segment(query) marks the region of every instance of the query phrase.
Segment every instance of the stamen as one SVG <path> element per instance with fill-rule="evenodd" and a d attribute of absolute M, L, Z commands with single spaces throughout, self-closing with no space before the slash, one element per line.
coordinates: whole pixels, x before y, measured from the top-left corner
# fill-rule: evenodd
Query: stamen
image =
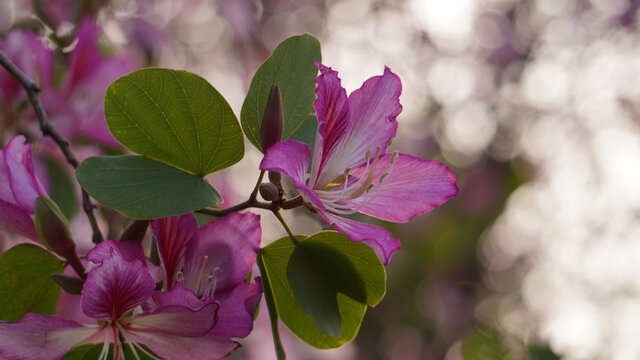
<path fill-rule="evenodd" d="M 207 287 L 206 285 L 207 290 L 205 294 L 203 294 L 204 296 L 209 297 L 214 295 L 217 285 L 217 273 L 220 269 L 220 267 L 216 267 L 212 272 L 207 278 Z"/>
<path fill-rule="evenodd" d="M 198 279 L 198 285 L 197 292 L 195 293 L 199 294 L 201 289 L 202 282 L 204 274 L 205 266 L 208 260 L 208 256 L 206 255 L 204 255 Z"/>
<path fill-rule="evenodd" d="M 162 360 L 162 359 L 150 353 L 146 350 L 139 344 L 131 340 L 129 336 L 121 324 L 118 323 L 117 325 L 120 331 L 124 338 L 126 343 L 131 349 L 133 353 L 137 360 L 140 360 L 139 356 L 136 351 L 136 349 L 139 350 L 153 360 Z"/>
<path fill-rule="evenodd" d="M 184 275 L 182 271 L 178 271 L 178 272 L 176 276 L 176 282 L 178 283 L 182 283 L 184 280 Z"/>
<path fill-rule="evenodd" d="M 360 188 L 350 195 L 349 199 L 354 199 L 362 195 L 366 190 L 368 186 L 372 181 L 374 176 L 375 170 L 376 165 L 379 158 L 380 153 L 381 149 L 378 145 L 372 164 L 365 182 Z"/>
<path fill-rule="evenodd" d="M 104 344 L 99 356 L 98 360 L 106 360 L 108 356 L 109 351 L 110 337 L 111 332 L 109 329 L 106 333 Z"/>

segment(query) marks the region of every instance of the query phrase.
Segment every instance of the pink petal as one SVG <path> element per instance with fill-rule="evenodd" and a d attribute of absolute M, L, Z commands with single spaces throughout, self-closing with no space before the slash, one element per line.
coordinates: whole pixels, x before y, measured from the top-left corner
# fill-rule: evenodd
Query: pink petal
<path fill-rule="evenodd" d="M 9 174 L 9 180 L 11 189 L 14 197 L 17 203 L 21 208 L 30 213 L 34 212 L 36 198 L 41 195 L 47 195 L 39 180 L 37 179 L 31 159 L 31 144 L 25 144 L 26 139 L 23 135 L 18 135 L 11 139 L 4 150 L 4 158 Z"/>
<path fill-rule="evenodd" d="M 126 261 L 122 256 L 117 255 L 114 250 L 114 256 L 103 260 L 102 265 L 90 271 L 82 291 L 82 310 L 88 316 L 98 319 L 117 321 L 123 314 L 143 303 L 151 296 L 155 287 L 155 283 L 141 261 L 137 260 L 130 262 Z"/>
<path fill-rule="evenodd" d="M 457 194 L 456 177 L 444 164 L 430 160 L 424 160 L 405 154 L 399 154 L 389 175 L 385 177 L 384 182 L 376 194 L 377 188 L 371 190 L 373 198 L 364 207 L 360 208 L 359 212 L 381 219 L 396 222 L 406 222 L 414 217 L 425 213 L 442 204 L 447 200 Z M 387 154 L 379 159 L 374 174 L 374 185 L 379 184 L 380 176 L 391 168 L 390 159 L 392 155 Z M 358 171 L 354 171 L 354 175 L 359 175 Z M 367 195 L 362 195 L 363 201 Z"/>
<path fill-rule="evenodd" d="M 349 236 L 349 239 L 354 242 L 363 242 L 374 249 L 385 265 L 388 263 L 393 253 L 401 247 L 399 240 L 395 238 L 386 230 L 379 226 L 362 223 L 340 217 L 325 211 L 318 211 L 319 215 L 328 223 L 333 225 L 339 231 Z"/>
<path fill-rule="evenodd" d="M 179 305 L 187 307 L 194 311 L 200 309 L 205 303 L 191 290 L 184 288 L 181 283 L 176 283 L 170 291 L 155 291 L 149 304 L 153 306 L 152 311 L 160 307 L 174 305 Z"/>
<path fill-rule="evenodd" d="M 57 316 L 48 316 L 32 313 L 28 313 L 20 322 L 13 323 L 0 322 L 0 356 L 7 360 L 58 359 L 74 347 L 98 331 L 98 327 L 87 327 L 75 321 L 67 320 Z"/>
<path fill-rule="evenodd" d="M 293 140 L 288 140 L 274 145 L 268 149 L 260 165 L 260 169 L 284 173 L 292 179 L 295 187 L 299 190 L 307 202 L 311 203 L 315 208 L 324 209 L 322 203 L 315 193 L 306 185 L 306 176 L 310 153 L 309 147 L 304 143 Z"/>
<path fill-rule="evenodd" d="M 83 81 L 85 78 L 89 78 L 97 65 L 101 62 L 101 55 L 98 46 L 98 38 L 100 34 L 100 28 L 90 18 L 86 18 L 78 27 L 76 32 L 77 38 L 77 43 L 71 54 L 70 66 L 71 70 L 69 87 L 72 88 L 79 82 Z"/>
<path fill-rule="evenodd" d="M 244 282 L 239 284 L 228 293 L 224 294 L 217 298 L 220 303 L 220 308 L 217 315 L 218 321 L 210 333 L 225 337 L 231 337 L 242 338 L 248 336 L 252 330 L 254 317 L 256 310 L 261 298 L 262 288 L 257 284 Z"/>
<path fill-rule="evenodd" d="M 335 122 L 342 122 L 341 126 L 335 125 L 331 132 L 323 136 L 325 143 L 318 178 L 315 177 L 319 151 L 317 145 L 313 160 L 312 183 L 314 189 L 322 189 L 336 178 L 342 175 L 345 169 L 357 167 L 366 162 L 366 155 L 369 150 L 374 155 L 378 146 L 383 154 L 389 141 L 396 135 L 397 125 L 396 118 L 402 110 L 399 100 L 401 89 L 401 80 L 386 67 L 384 74 L 368 79 L 361 88 L 355 91 L 349 96 L 348 105 L 350 109 L 350 118 L 339 116 L 335 117 Z M 318 95 L 318 103 L 323 97 L 343 90 L 338 81 L 325 79 L 337 79 L 337 73 L 328 68 L 319 65 L 322 75 L 317 79 L 318 85 L 317 91 L 323 89 Z M 327 106 L 334 106 L 331 113 L 344 114 L 344 105 L 341 101 Z"/>
<path fill-rule="evenodd" d="M 194 215 L 190 213 L 181 216 L 177 216 L 153 220 L 151 224 L 153 233 L 157 241 L 158 251 L 166 273 L 164 289 L 171 289 L 175 281 L 176 274 L 181 270 L 184 265 L 185 254 L 188 243 L 197 241 L 198 225 Z"/>
<path fill-rule="evenodd" d="M 216 313 L 219 306 L 211 297 L 207 300 L 201 300 L 201 306 L 196 310 L 180 305 L 170 305 L 161 307 L 150 313 L 144 313 L 134 317 L 122 319 L 121 322 L 127 329 L 130 333 L 137 332 L 170 334 L 175 336 L 196 337 L 200 337 L 206 334 L 216 323 Z"/>
<path fill-rule="evenodd" d="M 200 289 L 199 295 L 205 292 L 207 277 L 212 275 L 211 285 L 216 291 L 224 291 L 233 287 L 244 280 L 256 263 L 257 252 L 260 246 L 261 232 L 259 215 L 248 212 L 246 213 L 232 213 L 204 225 L 199 231 L 199 241 L 188 244 L 184 272 L 184 283 L 186 287 L 195 290 Z"/>
<path fill-rule="evenodd" d="M 317 96 L 314 106 L 319 124 L 312 164 L 311 188 L 323 188 L 331 181 L 342 174 L 342 172 L 346 167 L 341 169 L 331 166 L 331 162 L 335 162 L 336 157 L 340 157 L 344 151 L 344 143 L 350 124 L 350 110 L 347 96 L 336 71 L 319 63 L 315 63 L 321 72 L 316 80 L 317 86 L 315 91 Z"/>
<path fill-rule="evenodd" d="M 34 223 L 30 215 L 18 206 L 0 199 L 0 224 L 21 235 L 38 242 L 38 236 L 35 230 Z"/>
<path fill-rule="evenodd" d="M 159 332 L 149 332 L 135 331 L 128 334 L 133 341 L 147 345 L 154 353 L 169 360 L 214 360 L 226 358 L 229 354 L 239 346 L 239 344 L 227 338 L 223 338 L 210 334 L 199 337 L 182 337 L 171 334 Z"/>
<path fill-rule="evenodd" d="M 113 240 L 108 240 L 97 245 L 87 253 L 87 260 L 97 264 L 102 263 L 104 260 L 114 256 L 114 253 L 123 258 L 129 262 L 136 260 L 142 261 L 143 265 L 146 261 L 145 254 L 140 242 L 134 241 L 121 242 Z"/>

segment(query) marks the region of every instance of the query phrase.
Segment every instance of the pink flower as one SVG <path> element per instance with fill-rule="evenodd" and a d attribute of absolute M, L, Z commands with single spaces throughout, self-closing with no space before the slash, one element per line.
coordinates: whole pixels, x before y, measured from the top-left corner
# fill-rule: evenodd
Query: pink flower
<path fill-rule="evenodd" d="M 320 73 L 317 79 L 315 111 L 319 122 L 311 168 L 311 175 L 306 177 L 311 151 L 306 144 L 292 140 L 279 143 L 268 149 L 260 165 L 261 170 L 277 171 L 290 176 L 307 204 L 319 214 L 323 220 L 349 236 L 353 242 L 363 241 L 375 250 L 385 264 L 400 246 L 399 241 L 383 228 L 351 220 L 338 216 L 359 212 L 376 218 L 394 222 L 405 222 L 440 205 L 457 193 L 454 174 L 444 165 L 436 161 L 424 160 L 405 154 L 387 153 L 387 145 L 396 134 L 397 126 L 396 118 L 402 110 L 399 100 L 401 89 L 400 79 L 386 67 L 383 75 L 370 78 L 348 97 L 341 85 L 337 73 L 330 68 L 317 63 Z"/>
<path fill-rule="evenodd" d="M 34 211 L 35 203 L 38 196 L 47 194 L 35 174 L 31 156 L 31 144 L 26 144 L 26 137 L 19 135 L 11 139 L 4 150 L 0 150 L 0 224 L 4 225 L 15 232 L 34 240 L 38 239 L 31 215 Z"/>
<path fill-rule="evenodd" d="M 255 265 L 261 237 L 260 216 L 250 213 L 232 213 L 214 221 L 208 222 L 200 228 L 193 214 L 164 218 L 152 221 L 152 229 L 157 241 L 158 249 L 165 273 L 164 288 L 171 292 L 177 287 L 188 289 L 200 296 L 214 296 L 221 306 L 217 314 L 218 323 L 208 334 L 212 340 L 235 347 L 237 343 L 229 338 L 244 338 L 253 330 L 253 318 L 261 297 L 262 289 L 258 284 L 244 281 Z"/>
<path fill-rule="evenodd" d="M 101 264 L 90 271 L 82 291 L 81 303 L 83 314 L 96 320 L 98 324 L 88 325 L 56 316 L 48 316 L 30 313 L 17 323 L 0 322 L 0 356 L 8 360 L 23 359 L 58 359 L 74 347 L 86 343 L 104 342 L 100 359 L 107 359 L 110 342 L 114 343 L 114 358 L 121 359 L 125 343 L 134 351 L 147 352 L 138 344 L 144 344 L 158 355 L 171 359 L 217 359 L 221 350 L 226 351 L 227 347 L 209 339 L 207 335 L 215 324 L 218 305 L 213 297 L 199 299 L 194 293 L 178 286 L 167 292 L 154 291 L 155 283 L 138 256 L 139 252 L 126 248 L 119 252 L 119 247 L 107 242 L 98 246 L 99 252 L 87 254 L 90 260 L 102 259 Z M 112 254 L 104 259 L 106 249 Z"/>

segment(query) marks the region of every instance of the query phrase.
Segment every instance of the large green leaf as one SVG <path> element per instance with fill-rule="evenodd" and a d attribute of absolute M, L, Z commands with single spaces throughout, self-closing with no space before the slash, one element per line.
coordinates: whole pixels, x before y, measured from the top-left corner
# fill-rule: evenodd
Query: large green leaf
<path fill-rule="evenodd" d="M 50 277 L 51 273 L 63 271 L 63 262 L 46 250 L 31 244 L 21 244 L 10 249 L 0 257 L 0 320 L 12 322 L 18 321 L 26 314 L 32 312 L 46 315 L 50 315 L 56 312 L 60 290 L 58 286 Z"/>
<path fill-rule="evenodd" d="M 137 219 L 152 219 L 183 214 L 221 202 L 221 196 L 202 178 L 145 157 L 128 155 L 119 156 L 92 157 L 82 162 L 76 172 L 78 180 L 88 193 L 98 201 L 130 217 Z"/>
<path fill-rule="evenodd" d="M 381 300 L 385 292 L 385 273 L 384 268 L 373 250 L 364 244 L 351 242 L 346 235 L 335 232 L 323 232 L 314 235 L 302 242 L 294 249 L 287 267 L 287 277 L 300 307 L 312 317 L 317 328 L 326 334 L 337 337 L 341 336 L 341 318 L 337 302 L 337 294 L 341 293 L 361 303 L 374 306 Z"/>
<path fill-rule="evenodd" d="M 288 38 L 278 45 L 269 58 L 262 64 L 253 77 L 248 93 L 241 110 L 241 121 L 244 132 L 251 143 L 264 153 L 260 141 L 260 126 L 272 84 L 278 84 L 282 95 L 284 120 L 284 128 L 282 140 L 293 139 L 302 141 L 313 147 L 317 125 L 316 117 L 310 116 L 315 98 L 315 80 L 317 73 L 317 69 L 313 62 L 321 62 L 320 42 L 308 33 Z"/>
<path fill-rule="evenodd" d="M 105 100 L 105 116 L 110 130 L 115 138 L 130 150 L 198 175 L 203 176 L 234 164 L 244 156 L 244 143 L 241 130 L 236 117 L 226 100 L 204 79 L 194 74 L 184 71 L 155 68 L 147 68 L 130 73 L 118 79 L 109 86 Z"/>
<path fill-rule="evenodd" d="M 372 305 L 377 304 L 385 293 L 386 273 L 375 252 L 365 245 L 349 241 L 347 236 L 333 231 L 324 231 L 308 237 L 298 236 L 301 250 L 297 250 L 288 237 L 284 237 L 260 250 L 260 256 L 265 270 L 263 275 L 270 284 L 275 305 L 279 317 L 299 338 L 318 348 L 336 348 L 352 340 L 356 335 L 365 312 L 367 304 Z M 304 292 L 315 285 L 330 292 L 335 296 L 340 322 L 339 336 L 332 336 L 320 330 L 312 318 L 299 304 L 299 290 Z M 310 257 L 316 264 L 308 266 L 298 264 L 293 267 L 306 273 L 318 263 L 328 267 L 335 266 L 332 262 L 325 264 L 328 259 L 326 255 L 340 253 L 340 267 L 350 267 L 350 279 L 335 279 L 339 284 L 335 288 L 326 284 L 340 271 L 315 271 L 314 276 L 307 278 L 308 284 L 295 292 L 289 282 L 287 268 L 294 252 L 302 251 L 302 255 L 295 255 L 298 260 Z M 354 290 L 344 288 L 353 286 L 352 281 L 358 282 Z M 355 300 L 344 294 L 343 291 L 359 299 Z M 356 273 L 362 280 L 352 280 Z M 327 300 L 327 295 L 320 295 Z M 296 287 L 299 280 L 295 279 Z M 345 261 L 351 265 L 344 265 Z"/>

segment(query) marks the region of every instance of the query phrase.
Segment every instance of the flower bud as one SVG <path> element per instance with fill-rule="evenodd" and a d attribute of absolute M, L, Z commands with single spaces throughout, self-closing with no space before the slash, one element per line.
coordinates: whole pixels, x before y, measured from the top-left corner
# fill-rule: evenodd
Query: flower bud
<path fill-rule="evenodd" d="M 146 233 L 150 220 L 134 220 L 125 230 L 120 237 L 118 241 L 142 241 Z"/>
<path fill-rule="evenodd" d="M 84 281 L 80 278 L 64 274 L 65 273 L 52 273 L 50 276 L 60 287 L 68 293 L 74 295 L 80 295 L 83 287 Z"/>
<path fill-rule="evenodd" d="M 266 152 L 267 149 L 280 141 L 282 137 L 284 125 L 282 102 L 280 90 L 278 85 L 274 84 L 271 88 L 268 100 L 265 109 L 261 125 L 261 143 L 263 152 Z"/>
<path fill-rule="evenodd" d="M 71 253 L 75 253 L 75 243 L 72 238 L 68 222 L 55 202 L 49 198 L 44 196 L 40 196 L 36 199 L 35 212 L 35 225 L 36 231 L 45 246 L 61 256 L 66 258 Z"/>
<path fill-rule="evenodd" d="M 271 183 L 262 183 L 259 188 L 259 191 L 263 199 L 267 201 L 273 201 L 279 198 L 279 191 L 277 186 Z"/>

